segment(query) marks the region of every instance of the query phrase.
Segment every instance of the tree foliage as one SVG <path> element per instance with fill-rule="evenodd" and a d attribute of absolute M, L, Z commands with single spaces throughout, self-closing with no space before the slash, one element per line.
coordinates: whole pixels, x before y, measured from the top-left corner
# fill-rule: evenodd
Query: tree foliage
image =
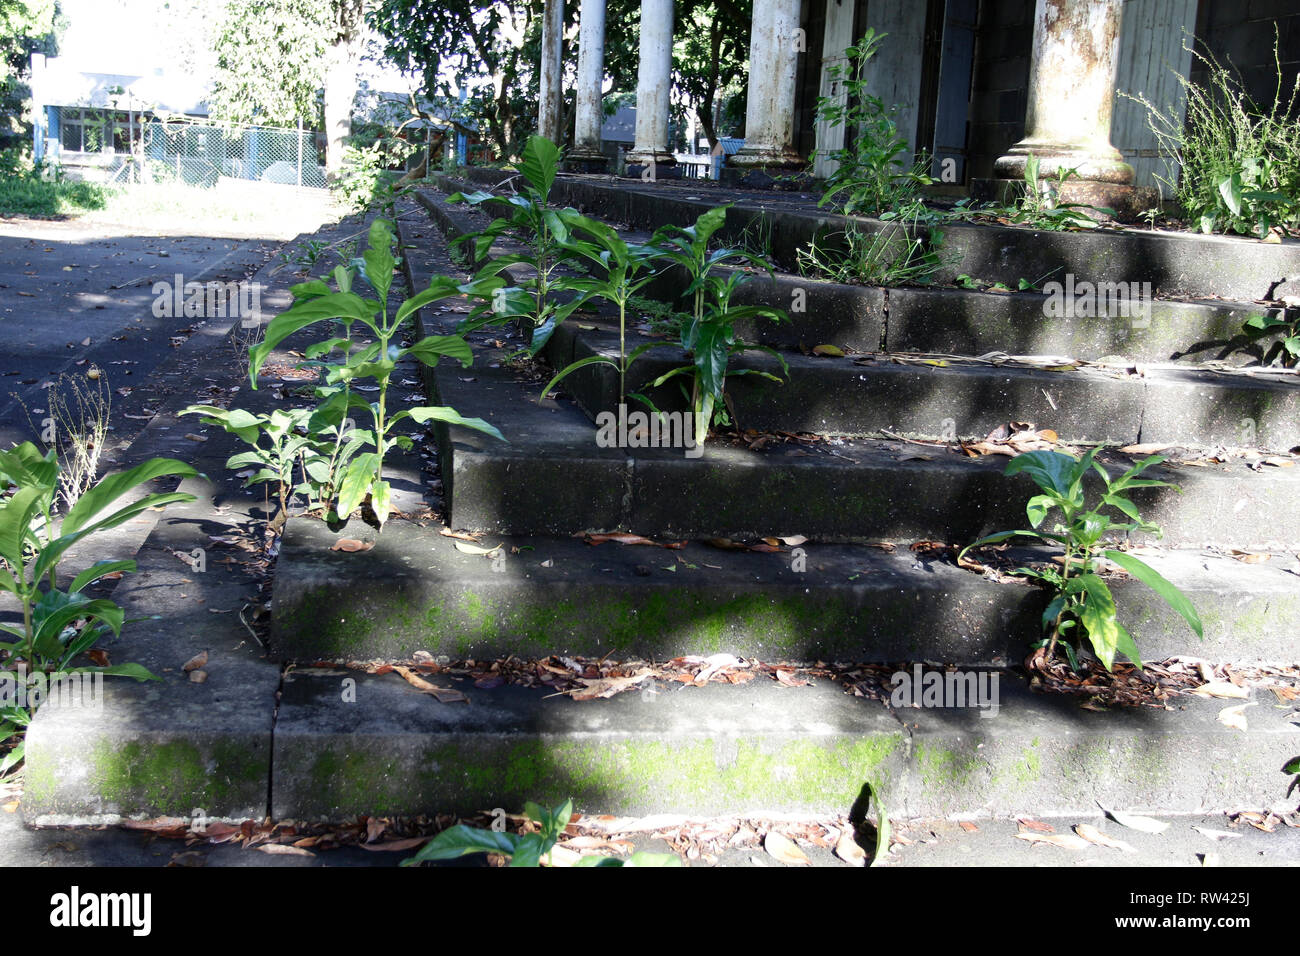
<path fill-rule="evenodd" d="M 33 52 L 55 53 L 57 9 L 54 0 L 0 0 L 0 147 L 7 147 L 30 132 L 30 117 L 26 115 L 24 102 L 29 95 L 23 79 Z"/>
<path fill-rule="evenodd" d="M 218 33 L 216 75 L 210 104 L 216 117 L 231 122 L 292 126 L 300 117 L 310 125 L 318 125 L 322 113 L 317 91 L 323 88 L 328 51 L 337 33 L 335 3 L 316 0 L 228 0 Z"/>

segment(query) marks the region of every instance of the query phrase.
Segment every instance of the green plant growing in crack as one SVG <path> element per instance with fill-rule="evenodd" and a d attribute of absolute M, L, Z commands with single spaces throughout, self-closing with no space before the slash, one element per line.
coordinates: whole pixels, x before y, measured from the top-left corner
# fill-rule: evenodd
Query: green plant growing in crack
<path fill-rule="evenodd" d="M 380 527 L 392 511 L 391 487 L 384 477 L 385 454 L 394 445 L 409 449 L 413 444 L 410 436 L 392 433 L 395 426 L 407 419 L 420 424 L 436 421 L 472 428 L 504 441 L 498 429 L 480 418 L 465 418 L 448 406 L 422 406 L 393 413 L 387 407 L 389 385 L 397 364 L 408 357 L 432 367 L 445 355 L 467 368 L 473 361 L 469 344 L 459 335 L 430 335 L 406 347 L 400 346 L 400 333 L 417 310 L 431 302 L 473 291 L 474 287 L 448 277 L 435 277 L 428 288 L 411 295 L 390 315 L 388 301 L 396 261 L 391 250 L 394 239 L 390 222 L 376 218 L 369 231 L 368 246 L 354 265 L 334 271 L 338 289 L 333 291 L 322 279 L 295 286 L 295 305 L 268 323 L 264 339 L 250 352 L 250 380 L 256 389 L 258 374 L 275 347 L 287 337 L 322 322 L 338 323 L 344 332 L 314 345 L 307 353 L 310 360 L 339 351 L 339 359 L 325 365 L 325 384 L 350 386 L 358 380 L 374 379 L 379 394 L 369 403 L 348 392 L 336 410 L 345 414 L 350 407 L 370 413 L 370 427 L 353 429 L 347 441 L 359 440 L 366 451 L 357 451 L 340 470 L 335 498 L 337 517 L 343 521 L 367 498 Z M 352 290 L 353 270 L 373 288 L 377 299 L 364 298 Z M 353 326 L 368 330 L 374 340 L 358 346 L 353 340 Z M 334 438 L 336 446 L 343 440 L 341 430 Z"/>
<path fill-rule="evenodd" d="M 615 367 L 619 375 L 619 405 L 626 402 L 626 372 L 634 361 L 647 351 L 662 344 L 657 342 L 645 343 L 628 352 L 626 346 L 626 313 L 630 301 L 655 275 L 649 270 L 659 253 L 654 247 L 627 243 L 610 225 L 574 213 L 567 224 L 572 227 L 566 238 L 565 247 L 569 253 L 592 264 L 595 268 L 592 273 L 567 279 L 564 287 L 579 294 L 572 305 L 584 304 L 593 299 L 602 299 L 617 308 L 619 328 L 619 355 L 616 359 L 603 355 L 594 355 L 575 361 L 556 373 L 543 390 L 542 399 L 562 380 L 578 369 L 603 364 Z"/>
<path fill-rule="evenodd" d="M 690 398 L 695 431 L 695 447 L 702 447 L 715 414 L 725 414 L 725 383 L 728 376 L 757 375 L 781 384 L 782 378 L 758 369 L 728 368 L 732 356 L 755 349 L 774 356 L 788 375 L 788 365 L 781 354 L 764 346 L 749 345 L 736 339 L 735 324 L 739 320 L 763 318 L 779 322 L 788 318 L 783 310 L 761 306 L 732 304 L 736 289 L 751 276 L 738 268 L 720 277 L 715 270 L 729 264 L 756 266 L 770 272 L 765 259 L 744 250 L 731 248 L 709 249 L 710 238 L 724 225 L 728 206 L 721 206 L 702 213 L 691 227 L 667 226 L 657 230 L 650 242 L 660 259 L 666 259 L 684 270 L 690 280 L 683 295 L 691 297 L 690 321 L 681 329 L 680 345 L 692 358 L 691 364 L 671 370 L 653 381 L 654 388 L 681 374 L 693 375 Z"/>
<path fill-rule="evenodd" d="M 525 815 L 539 826 L 539 832 L 518 834 L 502 830 L 484 829 L 458 824 L 443 831 L 426 844 L 412 857 L 402 861 L 402 866 L 415 866 L 422 863 L 455 859 L 474 854 L 496 854 L 509 858 L 509 867 L 538 867 L 543 863 L 552 864 L 552 852 L 573 816 L 573 803 L 569 800 L 550 811 L 531 801 L 525 804 Z M 620 857 L 584 856 L 573 865 L 581 867 L 680 867 L 682 862 L 676 855 L 635 852 L 626 860 Z"/>
<path fill-rule="evenodd" d="M 1256 315 L 1247 320 L 1243 327 L 1245 334 L 1253 339 L 1274 339 L 1269 345 L 1262 360 L 1263 364 L 1268 365 L 1278 363 L 1286 367 L 1295 367 L 1300 360 L 1300 308 L 1288 308 L 1279 315 Z"/>
<path fill-rule="evenodd" d="M 1028 474 L 1041 491 L 1027 502 L 1026 511 L 1032 530 L 1002 531 L 970 544 L 959 553 L 958 560 L 972 549 L 1018 537 L 1034 538 L 1059 545 L 1065 550 L 1061 569 L 1021 567 L 1015 572 L 1045 584 L 1054 594 L 1041 619 L 1046 636 L 1027 661 L 1027 667 L 1041 670 L 1052 661 L 1059 641 L 1076 671 L 1079 665 L 1070 642 L 1077 644 L 1086 636 L 1097 658 L 1111 671 L 1116 655 L 1121 653 L 1140 669 L 1143 663 L 1133 638 L 1118 620 L 1115 598 L 1099 572 L 1104 559 L 1146 584 L 1183 618 L 1198 637 L 1203 637 L 1203 624 L 1191 603 L 1172 583 L 1134 555 L 1108 547 L 1108 534 L 1134 531 L 1159 534 L 1159 526 L 1143 521 L 1129 494 L 1134 488 L 1177 487 L 1162 481 L 1138 477 L 1148 468 L 1166 460 L 1160 455 L 1143 458 L 1114 480 L 1095 459 L 1098 449 L 1093 449 L 1080 458 L 1057 451 L 1025 452 L 1009 460 L 1005 475 Z M 1099 500 L 1089 508 L 1082 479 L 1094 470 L 1105 484 Z M 1059 510 L 1062 518 L 1051 532 L 1038 530 L 1052 510 Z M 1109 507 L 1129 520 L 1117 522 L 1100 509 Z"/>
<path fill-rule="evenodd" d="M 560 148 L 544 137 L 532 135 L 525 146 L 520 167 L 523 188 L 513 196 L 501 197 L 486 191 L 453 194 L 446 200 L 478 206 L 486 204 L 506 205 L 509 213 L 492 221 L 484 230 L 459 237 L 451 246 L 473 245 L 475 262 L 484 261 L 492 247 L 503 235 L 523 245 L 523 251 L 507 253 L 494 257 L 478 270 L 477 280 L 498 279 L 502 272 L 515 265 L 525 265 L 534 273 L 527 287 L 481 285 L 483 300 L 461 327 L 462 332 L 519 318 L 528 319 L 529 353 L 536 356 L 556 329 L 581 303 L 581 298 L 560 302 L 551 293 L 570 286 L 556 273 L 569 255 L 572 225 L 579 217 L 573 209 L 554 209 L 549 198 L 562 156 Z"/>
<path fill-rule="evenodd" d="M 921 187 L 933 183 L 926 171 L 930 165 L 926 157 L 920 157 L 910 166 L 904 162 L 910 151 L 907 139 L 897 127 L 898 106 L 887 107 L 882 99 L 872 94 L 868 65 L 887 35 L 868 29 L 859 42 L 844 51 L 845 63 L 829 67 L 830 78 L 843 93 L 838 97 L 820 97 L 816 107 L 818 121 L 832 127 L 844 127 L 849 145 L 828 154 L 838 165 L 827 181 L 819 206 L 838 200 L 845 215 L 877 216 L 900 207 L 918 198 Z"/>
<path fill-rule="evenodd" d="M 60 464 L 53 449 L 43 454 L 31 441 L 0 452 L 0 484 L 4 488 L 0 506 L 0 590 L 11 593 L 21 608 L 21 625 L 0 624 L 0 631 L 15 640 L 0 640 L 0 682 L 23 688 L 46 687 L 51 679 L 76 674 L 99 674 L 144 680 L 159 679 L 140 664 L 74 665 L 74 661 L 109 633 L 119 635 L 126 621 L 123 610 L 111 600 L 89 598 L 84 589 L 103 578 L 136 570 L 134 560 L 101 560 L 78 574 L 61 588 L 57 568 L 69 549 L 89 536 L 119 526 L 145 512 L 174 503 L 195 501 L 194 495 L 178 491 L 143 494 L 125 501 L 137 488 L 159 477 L 196 477 L 197 470 L 175 459 L 153 458 L 125 472 L 107 476 L 85 490 L 61 519 L 54 512 L 60 485 Z M 30 708 L 7 708 L 0 712 L 0 742 L 16 734 L 30 716 Z M 22 758 L 21 744 L 0 760 L 0 773 Z"/>

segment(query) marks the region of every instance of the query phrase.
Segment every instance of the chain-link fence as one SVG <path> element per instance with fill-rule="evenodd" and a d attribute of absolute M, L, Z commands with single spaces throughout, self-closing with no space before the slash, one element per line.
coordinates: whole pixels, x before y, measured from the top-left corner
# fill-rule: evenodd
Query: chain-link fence
<path fill-rule="evenodd" d="M 230 178 L 324 189 L 326 180 L 313 131 L 263 127 L 249 127 L 155 121 L 144 123 L 136 151 L 123 156 L 109 177 L 111 182 L 182 182 L 189 185 L 212 187 L 222 178 Z"/>

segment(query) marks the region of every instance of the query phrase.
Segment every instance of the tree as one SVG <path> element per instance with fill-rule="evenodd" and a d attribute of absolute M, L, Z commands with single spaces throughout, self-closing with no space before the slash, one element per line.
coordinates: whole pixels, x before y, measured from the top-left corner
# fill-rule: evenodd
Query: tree
<path fill-rule="evenodd" d="M 30 138 L 31 118 L 26 111 L 30 93 L 23 80 L 29 66 L 31 54 L 37 52 L 51 55 L 55 52 L 57 11 L 54 0 L 0 0 L 0 148 L 19 145 Z"/>
<path fill-rule="evenodd" d="M 688 0 L 680 5 L 673 56 L 677 87 L 694 110 L 711 146 L 716 146 L 719 136 L 714 111 L 723 96 L 744 94 L 751 27 L 751 0 Z"/>
<path fill-rule="evenodd" d="M 341 168 L 343 145 L 350 130 L 353 104 L 357 90 L 357 71 L 367 0 L 228 0 L 218 35 L 216 73 L 211 102 L 214 114 L 230 122 L 291 126 L 301 118 L 313 127 L 323 123 L 327 134 L 326 169 L 333 174 Z"/>
<path fill-rule="evenodd" d="M 514 157 L 535 128 L 539 87 L 538 73 L 543 0 L 381 0 L 367 22 L 386 39 L 385 53 L 398 67 L 421 74 L 426 99 L 453 98 L 465 88 L 464 118 L 477 124 L 483 137 L 492 142 L 501 156 Z M 635 87 L 640 0 L 608 0 L 606 19 L 605 71 L 616 91 Z M 579 0 L 566 0 L 562 63 L 576 65 Z M 567 90 L 562 128 L 571 131 L 573 118 L 573 90 Z"/>

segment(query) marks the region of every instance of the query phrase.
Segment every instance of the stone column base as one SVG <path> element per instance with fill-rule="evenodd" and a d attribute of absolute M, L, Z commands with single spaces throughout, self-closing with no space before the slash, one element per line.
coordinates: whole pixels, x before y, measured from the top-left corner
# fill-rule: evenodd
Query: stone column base
<path fill-rule="evenodd" d="M 1087 213 L 1099 221 L 1117 221 L 1121 223 L 1135 223 L 1146 210 L 1162 206 L 1158 188 L 1073 179 L 1058 186 L 1052 184 L 1060 202 L 1080 204 L 1097 208 L 1108 208 L 1114 211 L 1113 217 L 1102 213 Z M 1024 185 L 1022 180 L 1002 179 L 973 179 L 970 188 L 971 197 L 978 201 L 1010 205 L 1021 195 Z"/>
<path fill-rule="evenodd" d="M 625 154 L 625 177 L 653 181 L 661 179 L 681 179 L 682 173 L 674 156 L 668 152 L 632 152 Z"/>
<path fill-rule="evenodd" d="M 786 191 L 796 191 L 809 188 L 813 181 L 809 173 L 797 166 L 745 167 L 736 167 L 728 165 L 721 168 L 719 181 L 724 185 L 743 188 Z"/>
<path fill-rule="evenodd" d="M 609 162 L 608 156 L 600 152 L 592 152 L 575 150 L 565 156 L 562 162 L 562 167 L 568 172 L 594 174 L 607 172 Z"/>

